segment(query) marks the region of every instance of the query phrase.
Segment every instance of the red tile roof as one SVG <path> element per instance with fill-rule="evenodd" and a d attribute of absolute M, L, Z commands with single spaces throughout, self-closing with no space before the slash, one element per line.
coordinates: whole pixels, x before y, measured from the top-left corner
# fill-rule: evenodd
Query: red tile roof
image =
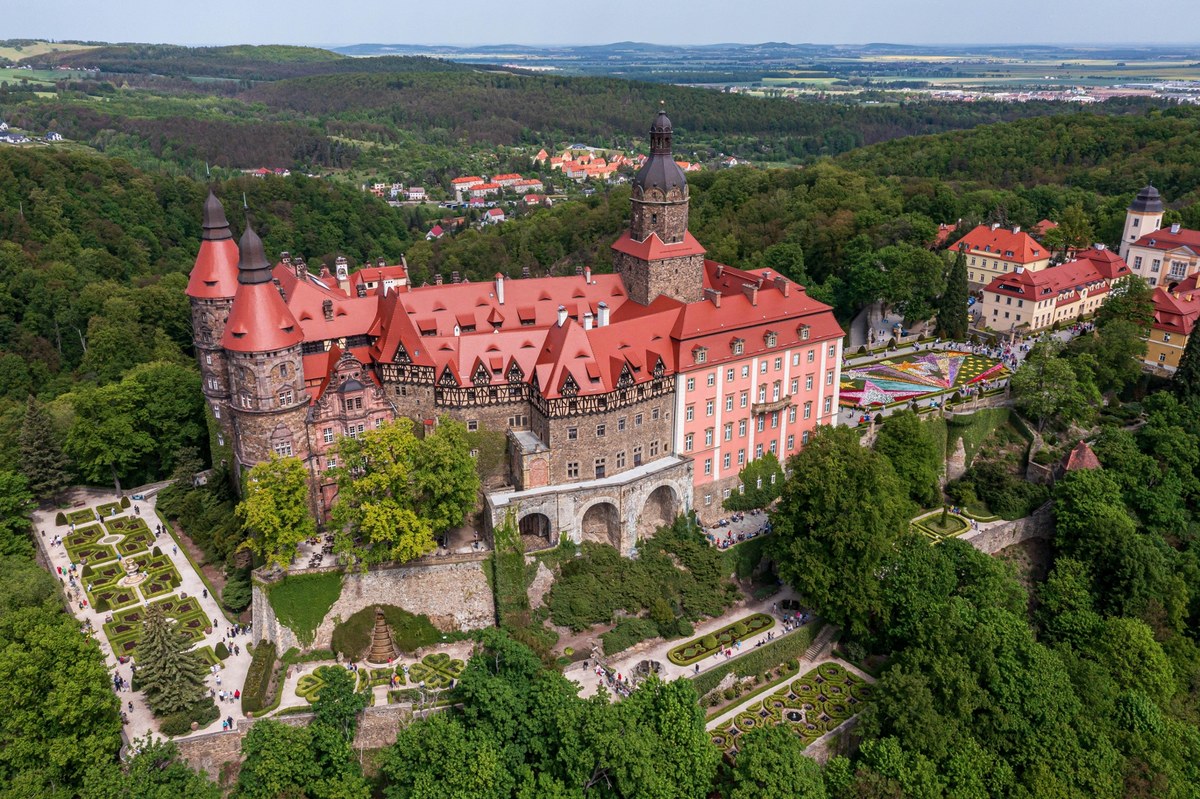
<path fill-rule="evenodd" d="M 1155 289 L 1152 296 L 1154 309 L 1151 327 L 1161 331 L 1181 334 L 1185 336 L 1190 335 L 1200 315 L 1200 291 L 1197 286 L 1197 282 L 1200 277 L 1199 273 L 1177 284 L 1172 291 L 1162 286 Z"/>
<path fill-rule="evenodd" d="M 222 346 L 227 350 L 238 352 L 272 352 L 301 343 L 303 336 L 302 330 L 272 281 L 255 284 L 240 284 L 235 295 L 222 340 Z"/>
<path fill-rule="evenodd" d="M 1103 281 L 1110 281 L 1132 274 L 1123 260 L 1108 250 L 1089 249 L 1081 252 L 1076 260 L 1037 271 L 1025 270 L 997 276 L 990 281 L 984 291 L 1002 295 L 1023 298 L 1038 301 L 1057 296 L 1091 284 L 1090 295 L 1106 292 L 1108 288 L 1097 285 Z M 1059 300 L 1065 305 L 1075 301 L 1079 295 L 1071 294 Z"/>
<path fill-rule="evenodd" d="M 1050 253 L 1027 233 L 1020 231 L 1014 233 L 1012 229 L 1000 227 L 994 228 L 987 225 L 979 225 L 952 246 L 955 250 L 964 245 L 972 252 L 983 252 L 1002 260 L 1024 264 L 1047 259 Z"/>
<path fill-rule="evenodd" d="M 1081 440 L 1064 459 L 1063 464 L 1065 471 L 1075 471 L 1083 469 L 1098 469 L 1103 468 L 1094 452 L 1086 442 Z"/>
<path fill-rule="evenodd" d="M 1175 233 L 1168 227 L 1144 235 L 1135 242 L 1134 246 L 1141 246 L 1150 247 L 1160 250 L 1171 250 L 1181 247 L 1186 247 L 1200 254 L 1200 231 L 1181 228 Z"/>
<path fill-rule="evenodd" d="M 189 297 L 207 299 L 227 299 L 233 297 L 237 289 L 237 269 L 239 254 L 237 243 L 231 238 L 220 240 L 206 240 L 202 241 L 194 266 L 190 274 L 186 292 Z"/>
<path fill-rule="evenodd" d="M 628 230 L 611 246 L 613 250 L 647 260 L 655 260 L 666 258 L 693 255 L 701 255 L 706 252 L 702 245 L 694 238 L 690 232 L 685 232 L 683 241 L 672 244 L 665 244 L 655 233 L 651 233 L 644 241 L 640 242 L 633 239 Z"/>

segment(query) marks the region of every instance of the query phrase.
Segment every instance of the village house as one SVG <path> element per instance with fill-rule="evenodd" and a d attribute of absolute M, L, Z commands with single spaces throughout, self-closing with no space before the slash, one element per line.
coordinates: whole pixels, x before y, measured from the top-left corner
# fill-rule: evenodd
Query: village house
<path fill-rule="evenodd" d="M 968 281 L 972 289 L 978 290 L 989 284 L 993 278 L 1015 272 L 1018 268 L 1023 272 L 1035 272 L 1047 268 L 1050 262 L 1050 253 L 1046 248 L 1018 226 L 1004 228 L 997 224 L 987 225 L 980 224 L 953 245 L 950 249 L 963 252 L 967 259 Z"/>
<path fill-rule="evenodd" d="M 411 201 L 424 201 L 427 199 L 426 195 L 426 191 L 424 187 L 414 186 L 410 186 L 404 191 L 406 200 Z"/>

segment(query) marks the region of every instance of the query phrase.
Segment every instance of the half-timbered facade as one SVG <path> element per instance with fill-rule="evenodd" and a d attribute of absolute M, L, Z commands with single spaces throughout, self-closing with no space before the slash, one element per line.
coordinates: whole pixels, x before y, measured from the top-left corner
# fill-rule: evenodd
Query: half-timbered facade
<path fill-rule="evenodd" d="M 444 415 L 459 420 L 470 430 L 504 431 L 508 444 L 508 484 L 486 496 L 486 515 L 493 524 L 512 512 L 526 533 L 605 541 L 629 553 L 640 536 L 693 506 L 702 517 L 717 516 L 743 465 L 768 451 L 784 458 L 798 450 L 816 425 L 835 422 L 843 335 L 828 307 L 808 297 L 803 288 L 769 269 L 750 273 L 705 259 L 703 247 L 687 232 L 688 187 L 671 154 L 671 123 L 661 111 L 650 132 L 655 146 L 634 182 L 634 223 L 613 246 L 618 273 L 515 279 L 497 273 L 492 281 L 411 286 L 404 265 L 370 264 L 368 276 L 313 274 L 301 259 L 284 254 L 268 274 L 255 265 L 254 292 L 275 328 L 287 331 L 287 363 L 302 362 L 304 412 L 280 422 L 312 474 L 315 512 L 324 518 L 337 497 L 327 472 L 336 465 L 330 450 L 342 435 L 357 436 L 401 415 L 428 426 Z M 232 419 L 225 429 L 238 439 L 242 371 L 229 366 L 233 356 L 214 344 L 226 322 L 209 318 L 215 308 L 239 316 L 236 266 L 209 253 L 229 228 L 214 197 L 205 208 L 206 240 L 188 293 L 206 324 L 196 332 L 208 402 L 215 417 Z M 270 444 L 247 447 L 234 440 L 234 459 L 242 469 L 254 465 Z M 278 333 L 260 336 L 279 350 Z M 259 336 L 235 344 L 239 355 Z"/>

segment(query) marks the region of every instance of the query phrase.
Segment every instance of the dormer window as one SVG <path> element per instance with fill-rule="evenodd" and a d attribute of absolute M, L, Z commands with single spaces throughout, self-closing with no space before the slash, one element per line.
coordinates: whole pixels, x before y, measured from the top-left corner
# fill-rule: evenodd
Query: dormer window
<path fill-rule="evenodd" d="M 810 333 L 810 326 L 806 324 L 799 327 L 799 334 L 800 340 L 804 341 L 809 339 Z"/>
<path fill-rule="evenodd" d="M 694 363 L 698 364 L 707 363 L 707 348 L 703 347 L 696 347 L 693 351 Z"/>
<path fill-rule="evenodd" d="M 739 338 L 732 340 L 731 346 L 732 354 L 739 356 L 744 354 L 744 339 Z"/>
<path fill-rule="evenodd" d="M 777 333 L 773 331 L 769 331 L 764 335 L 765 343 L 767 348 L 774 348 L 777 344 Z"/>

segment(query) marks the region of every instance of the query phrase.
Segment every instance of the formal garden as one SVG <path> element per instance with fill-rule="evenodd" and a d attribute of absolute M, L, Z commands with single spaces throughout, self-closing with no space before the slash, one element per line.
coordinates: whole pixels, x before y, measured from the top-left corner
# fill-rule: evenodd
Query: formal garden
<path fill-rule="evenodd" d="M 872 686 L 837 663 L 828 662 L 783 685 L 761 700 L 744 709 L 732 720 L 709 733 L 710 740 L 728 755 L 737 755 L 739 737 L 755 729 L 771 725 L 785 726 L 797 735 L 806 746 L 833 730 L 857 713 L 872 691 Z"/>
<path fill-rule="evenodd" d="M 937 510 L 916 517 L 911 524 L 913 530 L 936 544 L 946 539 L 960 536 L 971 529 L 971 523 L 965 516 L 947 511 Z"/>
<path fill-rule="evenodd" d="M 1010 376 L 1010 370 L 998 360 L 966 351 L 947 350 L 905 355 L 844 369 L 841 376 L 839 404 L 848 407 L 882 407 L 914 401 Z"/>
<path fill-rule="evenodd" d="M 768 614 L 756 613 L 735 622 L 710 634 L 696 638 L 669 650 L 668 659 L 674 664 L 684 666 L 690 665 L 736 645 L 738 641 L 766 631 L 774 626 L 776 620 Z"/>
<path fill-rule="evenodd" d="M 132 607 L 112 614 L 112 621 L 104 623 L 104 631 L 116 656 L 131 657 L 135 652 L 142 634 L 142 624 L 150 608 L 160 608 L 166 616 L 176 621 L 176 630 L 180 632 L 192 643 L 202 640 L 211 628 L 211 621 L 204 612 L 196 598 L 172 596 L 143 606 Z"/>
<path fill-rule="evenodd" d="M 465 670 L 465 661 L 439 652 L 426 655 L 420 661 L 410 664 L 399 663 L 377 668 L 361 667 L 357 669 L 357 691 L 368 692 L 378 686 L 390 686 L 388 702 L 417 701 L 423 693 L 425 698 L 452 687 Z M 328 682 L 330 670 L 346 670 L 344 665 L 322 665 L 299 678 L 295 691 L 296 695 L 310 704 L 318 699 L 321 691 Z"/>

